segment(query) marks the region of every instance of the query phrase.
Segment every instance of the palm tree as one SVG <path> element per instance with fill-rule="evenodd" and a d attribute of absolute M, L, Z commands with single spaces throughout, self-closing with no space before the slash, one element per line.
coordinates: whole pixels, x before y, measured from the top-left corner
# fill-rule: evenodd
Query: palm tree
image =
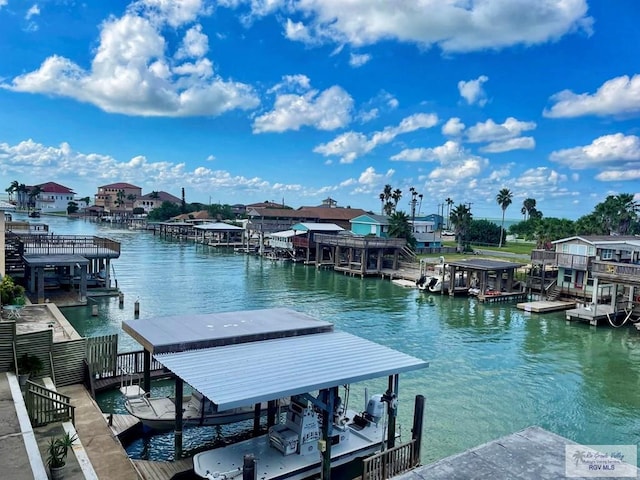
<path fill-rule="evenodd" d="M 134 203 L 137 197 L 135 194 L 130 194 L 128 195 L 127 196 L 127 201 L 128 199 L 130 203 L 131 201 L 131 207 L 133 208 Z"/>
<path fill-rule="evenodd" d="M 152 191 L 149 196 L 150 198 L 154 199 L 158 199 L 159 197 L 159 192 L 157 191 Z"/>
<path fill-rule="evenodd" d="M 403 238 L 407 240 L 407 244 L 414 248 L 415 246 L 415 238 L 412 232 L 412 227 L 410 219 L 406 213 L 401 211 L 399 211 L 392 214 L 389 219 L 389 229 L 388 236 L 394 238 Z"/>
<path fill-rule="evenodd" d="M 394 205 L 394 211 L 396 211 L 397 210 L 397 206 L 399 202 L 399 201 L 402 197 L 402 191 L 399 189 L 395 189 L 392 194 L 391 197 L 393 199 Z"/>
<path fill-rule="evenodd" d="M 450 227 L 449 221 L 451 212 L 451 207 L 454 203 L 454 201 L 449 197 L 445 200 L 447 207 L 447 229 L 451 228 Z"/>
<path fill-rule="evenodd" d="M 470 226 L 472 219 L 470 208 L 463 204 L 459 204 L 458 206 L 451 210 L 450 219 L 451 222 L 454 226 L 454 230 L 458 246 L 458 251 L 462 252 L 463 248 L 462 247 L 463 241 Z"/>
<path fill-rule="evenodd" d="M 381 203 L 381 214 L 384 214 L 384 209 L 385 195 L 384 193 L 380 193 L 379 196 Z"/>
<path fill-rule="evenodd" d="M 117 192 L 116 197 L 115 203 L 118 208 L 120 209 L 125 202 L 125 195 L 124 191 L 121 190 Z"/>
<path fill-rule="evenodd" d="M 5 191 L 8 193 L 10 202 L 13 200 L 12 195 L 17 191 L 20 184 L 17 180 L 13 180 L 10 185 Z"/>
<path fill-rule="evenodd" d="M 496 201 L 500 206 L 502 210 L 502 220 L 500 236 L 499 244 L 499 248 L 503 247 L 502 246 L 502 242 L 504 234 L 504 221 L 506 209 L 511 205 L 513 196 L 512 192 L 508 188 L 504 188 L 499 191 L 496 197 Z"/>
<path fill-rule="evenodd" d="M 39 195 L 43 192 L 42 188 L 38 185 L 37 185 L 28 190 L 28 207 L 31 208 L 35 208 L 36 206 L 36 200 Z"/>
<path fill-rule="evenodd" d="M 521 209 L 521 213 L 523 214 L 524 218 L 524 220 L 527 220 L 527 218 L 531 218 L 531 214 L 533 210 L 534 212 L 536 208 L 536 200 L 531 198 L 528 198 L 523 201 L 523 205 Z"/>
<path fill-rule="evenodd" d="M 29 190 L 25 184 L 19 184 L 16 189 L 17 197 L 18 208 L 20 208 L 24 209 L 26 206 L 28 202 L 27 203 L 28 192 Z"/>

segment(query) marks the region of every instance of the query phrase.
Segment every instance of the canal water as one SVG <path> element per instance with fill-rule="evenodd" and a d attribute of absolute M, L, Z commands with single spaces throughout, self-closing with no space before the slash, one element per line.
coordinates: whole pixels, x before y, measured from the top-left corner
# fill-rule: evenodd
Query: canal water
<path fill-rule="evenodd" d="M 403 428 L 403 439 L 410 439 L 414 396 L 420 393 L 427 398 L 422 463 L 430 462 L 534 425 L 587 445 L 623 445 L 638 444 L 640 428 L 640 333 L 634 328 L 589 327 L 585 324 L 565 324 L 563 313 L 537 314 L 520 311 L 513 305 L 479 303 L 474 299 L 432 295 L 375 278 L 361 279 L 298 264 L 278 262 L 197 245 L 160 239 L 150 232 L 119 229 L 80 220 L 44 217 L 38 221 L 50 224 L 50 230 L 58 234 L 90 234 L 110 237 L 122 243 L 122 256 L 114 262 L 115 276 L 126 301 L 121 309 L 116 298 L 97 299 L 98 317 L 91 316 L 91 306 L 62 309 L 64 313 L 81 335 L 91 336 L 120 333 L 120 351 L 135 350 L 142 348 L 121 332 L 121 323 L 134 317 L 134 301 L 140 302 L 140 318 L 180 314 L 185 312 L 208 313 L 287 306 L 335 324 L 337 328 L 429 361 L 430 368 L 401 375 L 399 423 Z M 127 447 L 132 458 L 172 459 L 174 438 L 169 434 L 143 437 Z M 231 435 L 241 435 L 244 429 L 188 429 L 185 435 L 186 452 L 224 442 Z M 99 398 L 104 411 L 124 412 L 120 396 L 113 394 Z M 351 388 L 351 408 L 363 408 L 363 386 L 356 385 Z M 371 394 L 385 389 L 385 379 L 367 385 Z M 171 383 L 154 386 L 154 393 L 170 392 Z M 291 352 L 287 361 L 295 361 L 295 352 Z"/>

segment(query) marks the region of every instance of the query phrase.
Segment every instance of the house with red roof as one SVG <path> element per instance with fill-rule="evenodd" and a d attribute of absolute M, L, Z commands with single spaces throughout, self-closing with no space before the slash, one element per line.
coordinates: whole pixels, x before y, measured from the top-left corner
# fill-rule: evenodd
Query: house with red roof
<path fill-rule="evenodd" d="M 98 187 L 98 191 L 94 198 L 94 203 L 96 207 L 102 207 L 104 211 L 109 213 L 120 212 L 132 212 L 137 199 L 142 196 L 142 188 L 125 182 L 119 182 Z"/>
<path fill-rule="evenodd" d="M 35 206 L 36 209 L 45 212 L 66 212 L 69 202 L 74 202 L 75 192 L 69 188 L 54 182 L 48 182 L 33 186 L 28 187 L 28 195 L 33 199 L 29 203 Z"/>

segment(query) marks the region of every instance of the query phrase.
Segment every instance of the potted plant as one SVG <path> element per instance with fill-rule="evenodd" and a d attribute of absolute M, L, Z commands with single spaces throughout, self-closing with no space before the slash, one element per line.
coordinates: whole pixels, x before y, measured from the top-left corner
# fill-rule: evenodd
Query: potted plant
<path fill-rule="evenodd" d="M 75 433 L 72 437 L 67 431 L 63 436 L 50 439 L 47 450 L 47 465 L 49 468 L 52 480 L 58 480 L 63 478 L 64 469 L 69 448 L 72 448 L 73 444 L 77 439 L 77 435 Z"/>
<path fill-rule="evenodd" d="M 17 360 L 17 372 L 19 380 L 20 386 L 24 386 L 27 380 L 32 376 L 38 375 L 42 371 L 43 367 L 43 363 L 38 356 L 25 353 Z"/>

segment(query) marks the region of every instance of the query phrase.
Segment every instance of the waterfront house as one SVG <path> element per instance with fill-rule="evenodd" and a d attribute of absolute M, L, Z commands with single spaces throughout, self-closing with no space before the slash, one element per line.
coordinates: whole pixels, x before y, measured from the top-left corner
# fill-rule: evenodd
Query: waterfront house
<path fill-rule="evenodd" d="M 370 213 L 366 213 L 350 220 L 352 232 L 357 235 L 373 235 L 377 237 L 385 238 L 388 237 L 389 225 L 389 217 L 385 215 L 379 215 Z"/>
<path fill-rule="evenodd" d="M 160 207 L 165 201 L 177 205 L 181 205 L 181 199 L 171 194 L 164 191 L 155 191 L 141 196 L 134 201 L 134 208 L 142 208 L 146 214 L 155 209 Z"/>
<path fill-rule="evenodd" d="M 596 303 L 628 294 L 633 298 L 633 286 L 640 293 L 640 238 L 633 236 L 602 236 L 575 236 L 561 239 L 551 242 L 552 249 L 548 250 L 537 249 L 532 251 L 531 257 L 533 268 L 532 279 L 541 289 L 543 293 L 549 295 L 554 289 L 558 295 L 581 298 Z"/>
<path fill-rule="evenodd" d="M 94 198 L 94 202 L 95 206 L 104 208 L 105 213 L 117 213 L 132 212 L 136 200 L 142 196 L 142 191 L 140 187 L 127 183 L 120 182 L 97 187 L 98 191 Z"/>
<path fill-rule="evenodd" d="M 247 227 L 249 236 L 253 236 L 266 235 L 290 229 L 295 223 L 330 223 L 335 224 L 345 229 L 350 229 L 350 220 L 367 212 L 363 210 L 351 208 L 322 206 L 310 207 L 301 207 L 297 209 L 285 208 L 259 207 L 248 205 L 246 213 L 248 217 Z"/>
<path fill-rule="evenodd" d="M 332 249 L 322 248 L 321 244 L 316 242 L 314 238 L 316 234 L 336 235 L 345 230 L 341 227 L 332 223 L 299 223 L 292 226 L 291 230 L 297 234 L 292 237 L 292 242 L 294 250 L 294 254 L 296 258 L 304 257 L 305 263 L 316 262 L 322 262 L 325 260 L 332 261 Z"/>
<path fill-rule="evenodd" d="M 36 210 L 41 210 L 44 212 L 66 212 L 69 202 L 74 201 L 75 192 L 69 188 L 54 182 L 49 182 L 29 187 L 29 192 L 40 192 L 35 195 L 32 203 Z"/>

